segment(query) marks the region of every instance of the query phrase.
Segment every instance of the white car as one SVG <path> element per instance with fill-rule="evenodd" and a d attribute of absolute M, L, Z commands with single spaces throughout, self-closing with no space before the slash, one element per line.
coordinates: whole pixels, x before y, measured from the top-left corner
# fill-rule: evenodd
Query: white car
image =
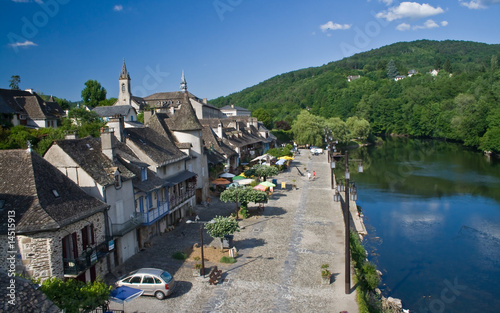
<path fill-rule="evenodd" d="M 316 154 L 321 154 L 323 153 L 323 149 L 318 147 L 312 146 L 310 149 L 311 153 Z"/>
<path fill-rule="evenodd" d="M 154 296 L 160 300 L 161 300 L 172 293 L 175 287 L 175 281 L 172 275 L 166 271 L 160 269 L 148 268 L 143 268 L 129 274 L 127 277 L 117 282 L 115 286 L 126 286 L 142 290 L 144 291 L 143 295 L 149 295 Z"/>

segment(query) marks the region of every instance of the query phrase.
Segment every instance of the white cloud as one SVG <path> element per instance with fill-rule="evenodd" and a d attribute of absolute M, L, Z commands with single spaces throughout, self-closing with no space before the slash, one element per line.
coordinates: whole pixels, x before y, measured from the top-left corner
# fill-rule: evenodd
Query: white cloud
<path fill-rule="evenodd" d="M 402 23 L 400 24 L 395 28 L 400 31 L 405 31 L 410 29 L 412 27 L 408 24 L 406 23 Z"/>
<path fill-rule="evenodd" d="M 392 4 L 393 2 L 393 0 L 379 0 L 379 2 L 382 2 L 388 6 Z"/>
<path fill-rule="evenodd" d="M 461 0 L 459 0 L 460 4 L 470 9 L 486 9 L 488 6 L 496 4 L 500 4 L 500 0 L 472 0 L 468 2 Z"/>
<path fill-rule="evenodd" d="M 386 11 L 380 12 L 376 15 L 379 18 L 383 18 L 389 21 L 406 18 L 423 18 L 439 14 L 444 13 L 444 10 L 440 7 L 433 7 L 427 3 L 421 4 L 414 2 L 403 2 L 396 6 L 390 8 Z"/>
<path fill-rule="evenodd" d="M 343 24 L 334 23 L 331 21 L 330 21 L 325 24 L 321 25 L 320 24 L 320 29 L 324 32 L 325 32 L 329 30 L 346 30 L 351 28 L 351 25 L 347 24 Z"/>
<path fill-rule="evenodd" d="M 430 19 L 429 19 L 422 25 L 418 25 L 413 27 L 413 30 L 424 29 L 438 28 L 439 26 L 436 22 Z"/>
<path fill-rule="evenodd" d="M 16 48 L 17 47 L 23 47 L 34 46 L 38 46 L 34 42 L 26 40 L 27 41 L 23 42 L 10 43 L 9 46 Z"/>
<path fill-rule="evenodd" d="M 443 21 L 439 24 L 441 24 L 441 26 L 445 27 L 446 25 L 447 27 L 448 23 L 447 21 Z"/>
<path fill-rule="evenodd" d="M 123 10 L 123 6 L 121 5 L 115 5 L 113 8 L 114 11 L 121 11 Z"/>

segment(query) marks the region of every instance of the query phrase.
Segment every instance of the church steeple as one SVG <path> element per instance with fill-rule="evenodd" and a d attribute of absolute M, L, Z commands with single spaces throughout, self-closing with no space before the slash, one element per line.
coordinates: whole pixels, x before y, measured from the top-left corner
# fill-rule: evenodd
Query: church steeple
<path fill-rule="evenodd" d="M 182 71 L 182 74 L 180 87 L 181 91 L 184 91 L 182 92 L 187 93 L 187 83 L 185 78 L 184 71 Z"/>
<path fill-rule="evenodd" d="M 120 80 L 125 79 L 131 80 L 130 79 L 130 77 L 127 70 L 125 62 L 125 57 L 123 60 L 123 64 L 121 73 L 120 74 L 120 78 L 119 78 Z"/>
<path fill-rule="evenodd" d="M 118 105 L 131 105 L 131 99 L 132 97 L 130 85 L 130 81 L 131 79 L 126 67 L 125 60 L 124 58 L 123 60 L 123 64 L 119 79 L 119 91 L 118 102 L 117 100 Z"/>

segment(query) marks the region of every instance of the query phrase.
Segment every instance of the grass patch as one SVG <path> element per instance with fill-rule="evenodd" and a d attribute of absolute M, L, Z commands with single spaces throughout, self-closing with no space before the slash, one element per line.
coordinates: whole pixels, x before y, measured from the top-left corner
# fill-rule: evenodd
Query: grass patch
<path fill-rule="evenodd" d="M 178 251 L 179 252 L 175 252 L 172 256 L 172 258 L 179 260 L 183 260 L 187 259 L 187 257 L 186 253 Z"/>
<path fill-rule="evenodd" d="M 232 264 L 236 262 L 236 259 L 232 257 L 224 256 L 219 260 L 219 262 L 228 264 Z"/>

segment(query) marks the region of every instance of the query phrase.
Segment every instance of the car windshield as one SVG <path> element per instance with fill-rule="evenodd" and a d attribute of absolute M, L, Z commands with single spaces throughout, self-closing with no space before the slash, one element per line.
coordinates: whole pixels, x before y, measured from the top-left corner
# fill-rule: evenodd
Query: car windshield
<path fill-rule="evenodd" d="M 169 282 L 173 279 L 172 278 L 171 274 L 165 271 L 160 275 L 163 280 L 168 283 Z"/>

